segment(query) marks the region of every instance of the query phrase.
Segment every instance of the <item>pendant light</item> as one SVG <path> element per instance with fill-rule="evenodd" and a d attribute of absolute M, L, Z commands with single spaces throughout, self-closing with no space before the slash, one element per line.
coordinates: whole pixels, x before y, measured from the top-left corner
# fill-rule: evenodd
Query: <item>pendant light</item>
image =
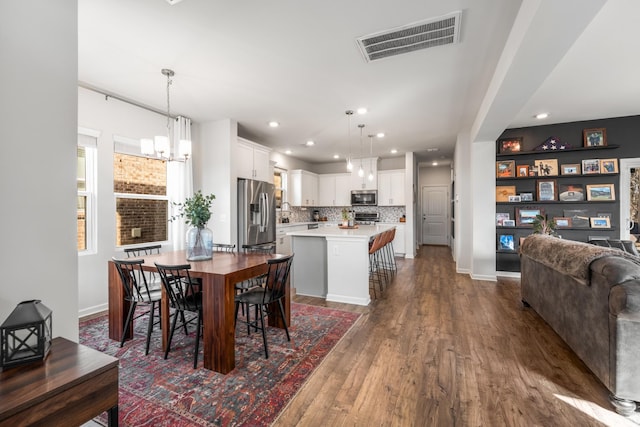
<path fill-rule="evenodd" d="M 373 139 L 374 135 L 370 135 L 372 134 L 368 135 L 370 140 L 370 168 L 368 176 L 368 180 L 371 181 L 373 181 L 374 177 L 372 167 L 373 160 L 372 149 Z"/>
<path fill-rule="evenodd" d="M 349 153 L 346 160 L 347 164 L 346 165 L 347 171 L 351 172 L 353 168 L 352 162 L 351 159 L 351 134 L 350 136 L 351 130 L 351 117 L 354 113 L 353 110 L 348 110 L 344 113 L 347 115 L 348 119 L 348 143 Z"/>
<path fill-rule="evenodd" d="M 358 176 L 360 177 L 364 177 L 364 172 L 362 164 L 363 150 L 363 139 L 362 139 L 364 124 L 359 124 L 358 126 L 360 129 L 360 141 L 361 145 L 360 162 L 360 166 L 358 172 Z"/>

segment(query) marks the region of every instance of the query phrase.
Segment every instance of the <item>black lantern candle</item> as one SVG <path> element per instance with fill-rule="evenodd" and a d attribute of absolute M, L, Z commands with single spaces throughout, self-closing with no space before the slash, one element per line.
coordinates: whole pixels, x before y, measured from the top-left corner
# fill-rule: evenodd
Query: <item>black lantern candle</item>
<path fill-rule="evenodd" d="M 52 311 L 38 300 L 20 302 L 0 327 L 1 353 L 0 368 L 4 369 L 27 363 L 44 360 L 48 353 L 51 345 L 52 325 Z"/>

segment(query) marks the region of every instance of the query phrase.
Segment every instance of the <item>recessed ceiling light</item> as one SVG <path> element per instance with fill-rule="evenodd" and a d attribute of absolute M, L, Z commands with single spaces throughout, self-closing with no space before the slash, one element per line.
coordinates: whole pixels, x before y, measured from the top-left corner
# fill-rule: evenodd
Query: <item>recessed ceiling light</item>
<path fill-rule="evenodd" d="M 271 121 L 268 123 L 270 127 L 275 128 L 279 126 L 279 122 L 275 121 Z"/>
<path fill-rule="evenodd" d="M 386 135 L 382 132 L 380 132 L 375 135 L 379 138 L 382 138 Z"/>
<path fill-rule="evenodd" d="M 432 161 L 432 166 L 437 166 L 438 164 L 437 160 L 436 162 L 435 160 L 433 163 Z"/>
<path fill-rule="evenodd" d="M 547 113 L 540 113 L 534 116 L 536 117 L 534 118 L 539 119 L 544 119 L 548 117 L 550 115 Z"/>
<path fill-rule="evenodd" d="M 292 154 L 292 151 L 290 150 L 287 150 L 286 149 L 285 154 L 289 155 Z"/>
<path fill-rule="evenodd" d="M 439 151 L 439 148 L 427 148 L 427 150 L 425 151 L 430 152 L 435 152 Z"/>
<path fill-rule="evenodd" d="M 397 149 L 391 149 L 391 151 L 389 151 L 393 154 L 396 154 L 397 153 Z"/>
<path fill-rule="evenodd" d="M 341 157 L 337 154 L 336 154 L 332 157 L 335 159 L 339 159 Z"/>
<path fill-rule="evenodd" d="M 366 114 L 368 110 L 367 109 L 367 108 L 362 107 L 357 109 L 357 113 L 361 115 Z"/>
<path fill-rule="evenodd" d="M 305 145 L 307 146 L 311 146 L 315 145 L 315 142 L 313 140 L 310 140 L 306 141 Z"/>

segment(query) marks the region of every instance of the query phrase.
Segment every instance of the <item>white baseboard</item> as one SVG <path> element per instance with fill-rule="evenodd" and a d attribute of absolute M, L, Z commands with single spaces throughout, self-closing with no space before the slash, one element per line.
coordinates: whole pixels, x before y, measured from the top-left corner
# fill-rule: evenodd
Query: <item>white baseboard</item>
<path fill-rule="evenodd" d="M 497 277 L 494 275 L 482 275 L 470 274 L 470 276 L 473 280 L 488 281 L 496 282 L 497 281 Z"/>
<path fill-rule="evenodd" d="M 104 303 L 99 305 L 79 310 L 79 318 L 82 318 L 93 315 L 103 312 L 108 311 L 108 303 Z"/>
<path fill-rule="evenodd" d="M 513 272 L 501 271 L 497 271 L 496 273 L 497 277 L 502 277 L 509 278 L 520 279 L 521 277 L 521 273 L 519 272 Z"/>
<path fill-rule="evenodd" d="M 326 301 L 338 302 L 357 305 L 366 306 L 372 301 L 368 298 L 346 297 L 342 295 L 327 294 Z"/>

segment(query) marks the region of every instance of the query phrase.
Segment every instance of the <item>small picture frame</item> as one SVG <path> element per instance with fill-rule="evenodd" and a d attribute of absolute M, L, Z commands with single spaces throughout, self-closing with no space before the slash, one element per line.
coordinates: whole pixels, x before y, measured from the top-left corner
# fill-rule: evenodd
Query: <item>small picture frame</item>
<path fill-rule="evenodd" d="M 577 202 L 585 200 L 584 187 L 580 184 L 564 184 L 560 183 L 559 186 L 559 200 L 566 202 Z"/>
<path fill-rule="evenodd" d="M 506 227 L 515 227 L 515 220 L 512 220 L 508 219 L 503 221 L 503 226 Z"/>
<path fill-rule="evenodd" d="M 610 218 L 606 217 L 591 217 L 590 220 L 590 224 L 591 228 L 599 228 L 597 229 L 611 228 L 610 222 Z"/>
<path fill-rule="evenodd" d="M 547 159 L 543 160 L 534 160 L 535 167 L 538 173 L 538 176 L 558 176 L 558 163 L 557 159 Z"/>
<path fill-rule="evenodd" d="M 515 251 L 515 245 L 514 238 L 513 234 L 500 234 L 498 237 L 498 250 L 507 251 Z"/>
<path fill-rule="evenodd" d="M 589 228 L 589 220 L 588 211 L 585 209 L 572 209 L 568 210 L 566 208 L 563 212 L 563 216 L 566 217 L 571 218 L 572 222 L 572 228 Z"/>
<path fill-rule="evenodd" d="M 586 159 L 582 160 L 582 173 L 585 174 L 599 174 L 600 172 L 600 160 L 598 159 Z"/>
<path fill-rule="evenodd" d="M 513 138 L 506 138 L 498 139 L 497 144 L 498 142 L 498 153 L 500 154 L 521 152 L 522 148 L 522 143 L 523 137 L 515 137 Z"/>
<path fill-rule="evenodd" d="M 510 214 L 508 213 L 496 213 L 496 225 L 499 226 L 503 226 L 505 220 L 509 220 L 510 218 Z"/>
<path fill-rule="evenodd" d="M 534 168 L 536 167 L 530 167 L 529 170 L 529 177 L 534 177 L 538 176 L 538 171 Z"/>
<path fill-rule="evenodd" d="M 532 226 L 535 220 L 537 215 L 541 215 L 544 216 L 544 211 L 539 208 L 516 208 L 516 226 Z"/>
<path fill-rule="evenodd" d="M 615 200 L 615 184 L 592 184 L 586 185 L 587 201 L 611 201 Z"/>
<path fill-rule="evenodd" d="M 605 146 L 607 145 L 606 134 L 606 128 L 593 128 L 591 129 L 584 129 L 583 131 L 584 147 L 592 147 Z"/>
<path fill-rule="evenodd" d="M 555 217 L 553 218 L 554 220 L 557 228 L 570 228 L 572 225 L 572 218 L 568 217 Z"/>
<path fill-rule="evenodd" d="M 517 177 L 528 177 L 529 175 L 529 165 L 517 165 Z"/>
<path fill-rule="evenodd" d="M 516 187 L 514 186 L 497 186 L 496 189 L 496 202 L 508 202 L 509 200 L 509 196 L 516 195 Z"/>
<path fill-rule="evenodd" d="M 561 175 L 580 175 L 581 173 L 581 168 L 580 164 L 562 164 L 560 169 L 561 171 Z"/>
<path fill-rule="evenodd" d="M 556 201 L 558 198 L 558 191 L 557 184 L 556 180 L 538 180 L 536 183 L 536 192 L 538 201 Z"/>
<path fill-rule="evenodd" d="M 611 174 L 618 173 L 618 162 L 616 158 L 613 158 L 609 159 L 600 159 L 600 173 L 603 174 Z"/>
<path fill-rule="evenodd" d="M 504 178 L 515 177 L 515 161 L 511 160 L 506 160 L 502 161 L 496 161 L 496 178 Z"/>
<path fill-rule="evenodd" d="M 520 193 L 520 197 L 522 202 L 528 202 L 533 201 L 533 193 Z"/>
<path fill-rule="evenodd" d="M 509 202 L 521 202 L 521 197 L 518 195 L 511 195 L 513 196 L 509 196 L 508 199 Z"/>

